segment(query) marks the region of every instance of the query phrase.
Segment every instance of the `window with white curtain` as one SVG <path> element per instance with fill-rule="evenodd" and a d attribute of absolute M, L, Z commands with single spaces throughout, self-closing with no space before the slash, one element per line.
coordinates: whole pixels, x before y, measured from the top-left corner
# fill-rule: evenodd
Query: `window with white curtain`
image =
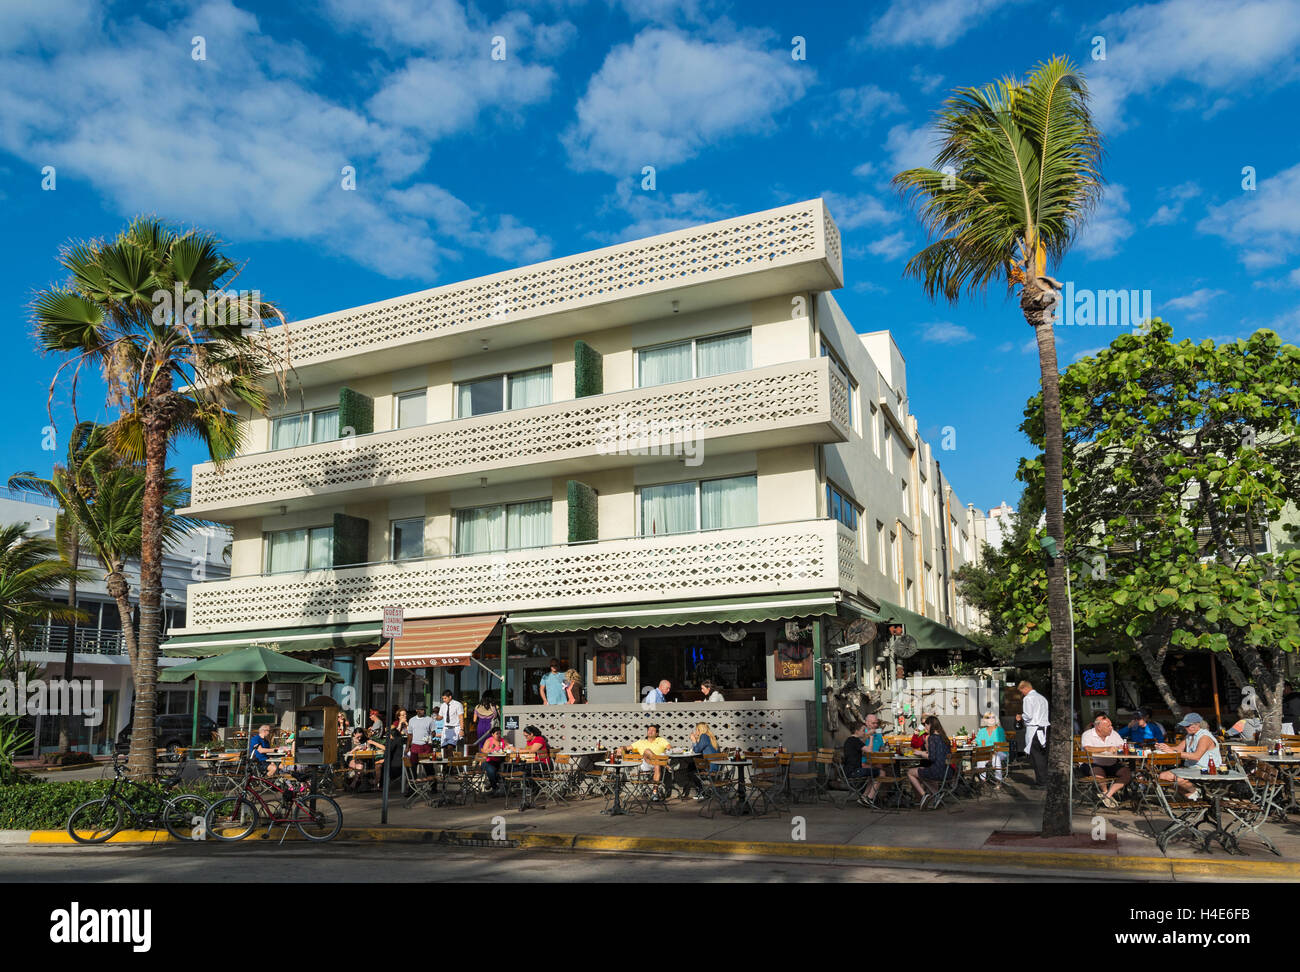
<path fill-rule="evenodd" d="M 394 427 L 400 429 L 423 425 L 427 423 L 426 390 L 425 389 L 398 394 L 395 399 Z"/>
<path fill-rule="evenodd" d="M 639 491 L 638 509 L 639 531 L 643 536 L 751 526 L 757 525 L 757 488 L 755 475 L 742 476 L 641 487 Z"/>
<path fill-rule="evenodd" d="M 339 407 L 332 407 L 313 411 L 277 417 L 272 419 L 270 449 L 276 450 L 333 440 L 339 438 Z"/>
<path fill-rule="evenodd" d="M 265 535 L 266 562 L 265 569 L 268 573 L 322 569 L 333 567 L 333 526 L 304 528 L 270 532 Z"/>
<path fill-rule="evenodd" d="M 636 350 L 637 387 L 645 387 L 745 370 L 752 368 L 752 348 L 751 331 L 746 330 L 703 338 L 699 338 Z"/>
<path fill-rule="evenodd" d="M 505 373 L 456 384 L 456 413 L 458 418 L 547 404 L 552 401 L 552 370 L 550 366 L 512 373 Z"/>
<path fill-rule="evenodd" d="M 893 452 L 893 436 L 892 429 L 887 423 L 884 428 L 884 446 L 886 467 L 888 471 L 892 473 L 894 469 Z"/>
<path fill-rule="evenodd" d="M 879 569 L 882 574 L 887 574 L 887 554 L 885 536 L 885 528 L 882 522 L 876 520 L 876 530 L 878 553 Z"/>
<path fill-rule="evenodd" d="M 871 418 L 873 449 L 874 454 L 878 459 L 881 454 L 881 414 L 879 408 L 873 405 L 871 408 Z"/>
<path fill-rule="evenodd" d="M 391 521 L 391 556 L 393 560 L 418 559 L 424 557 L 424 517 L 416 517 Z"/>
<path fill-rule="evenodd" d="M 551 521 L 551 499 L 461 509 L 454 512 L 454 553 L 459 554 L 473 554 L 544 546 L 552 544 Z"/>
<path fill-rule="evenodd" d="M 906 582 L 906 601 L 908 609 L 915 611 L 916 608 L 914 586 L 913 581 L 909 579 Z"/>

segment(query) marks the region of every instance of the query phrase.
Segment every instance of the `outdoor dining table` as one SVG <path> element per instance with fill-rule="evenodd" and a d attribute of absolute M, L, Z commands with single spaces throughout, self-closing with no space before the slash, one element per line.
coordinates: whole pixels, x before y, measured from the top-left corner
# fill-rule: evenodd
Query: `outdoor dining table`
<path fill-rule="evenodd" d="M 737 774 L 737 788 L 734 809 L 725 809 L 723 811 L 737 816 L 748 813 L 752 813 L 752 809 L 746 803 L 745 769 L 753 765 L 753 761 L 745 759 L 737 760 L 731 759 L 727 760 L 714 761 L 711 766 L 726 766 L 735 767 Z"/>
<path fill-rule="evenodd" d="M 612 806 L 601 811 L 602 814 L 613 815 L 627 815 L 627 811 L 622 808 L 620 797 L 622 780 L 622 770 L 630 764 L 624 761 L 616 762 L 600 761 L 593 765 L 604 770 L 614 769 L 614 785 Z"/>
<path fill-rule="evenodd" d="M 1223 795 L 1230 785 L 1248 780 L 1246 774 L 1239 771 L 1227 771 L 1219 770 L 1215 775 L 1203 774 L 1197 766 L 1175 768 L 1173 774 L 1180 779 L 1187 780 L 1203 788 L 1209 799 L 1209 807 L 1213 832 L 1202 835 L 1205 849 L 1208 850 L 1210 840 L 1217 839 L 1226 851 L 1240 850 L 1236 839 L 1223 825 L 1221 814 L 1221 803 Z"/>

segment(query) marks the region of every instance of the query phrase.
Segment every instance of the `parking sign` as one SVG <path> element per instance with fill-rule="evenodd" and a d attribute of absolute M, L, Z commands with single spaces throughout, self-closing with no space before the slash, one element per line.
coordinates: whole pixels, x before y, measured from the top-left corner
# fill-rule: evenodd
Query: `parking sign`
<path fill-rule="evenodd" d="M 389 639 L 401 637 L 403 632 L 403 606 L 390 606 L 383 609 L 383 621 L 382 638 Z"/>

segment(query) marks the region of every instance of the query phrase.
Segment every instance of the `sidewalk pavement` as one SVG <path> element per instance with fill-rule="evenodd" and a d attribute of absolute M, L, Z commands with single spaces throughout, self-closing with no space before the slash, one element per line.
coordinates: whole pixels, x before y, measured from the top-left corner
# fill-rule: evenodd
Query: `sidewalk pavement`
<path fill-rule="evenodd" d="M 993 874 L 1108 872 L 1118 879 L 1300 881 L 1300 820 L 1268 824 L 1266 831 L 1282 855 L 1277 857 L 1249 833 L 1240 839 L 1245 854 L 1228 854 L 1215 843 L 1207 854 L 1184 840 L 1175 840 L 1163 856 L 1153 840 L 1165 821 L 1124 810 L 1075 814 L 1073 838 L 1045 840 L 1036 836 L 1041 824 L 1042 790 L 1032 789 L 1018 772 L 1004 792 L 975 799 L 948 800 L 938 811 L 877 812 L 855 805 L 795 804 L 789 813 L 759 817 L 699 816 L 699 803 L 672 799 L 664 810 L 613 817 L 602 814 L 604 800 L 592 798 L 544 809 L 506 810 L 502 798 L 466 806 L 430 807 L 420 803 L 407 808 L 399 792 L 391 793 L 388 824 L 380 824 L 381 802 L 378 793 L 338 796 L 345 824 L 340 840 L 450 843 L 471 846 L 508 846 L 539 849 L 719 855 L 852 863 L 879 862 L 894 866 L 939 867 Z M 67 835 L 49 831 L 31 834 L 31 843 L 69 843 Z M 167 839 L 166 833 L 121 835 L 122 843 Z"/>

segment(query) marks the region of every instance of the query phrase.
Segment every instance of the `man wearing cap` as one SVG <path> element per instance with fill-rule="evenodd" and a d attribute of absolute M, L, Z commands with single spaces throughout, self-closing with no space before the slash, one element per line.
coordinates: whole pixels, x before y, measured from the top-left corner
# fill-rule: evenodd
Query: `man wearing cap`
<path fill-rule="evenodd" d="M 1017 716 L 1017 721 L 1023 721 L 1025 736 L 1025 745 L 1024 752 L 1028 755 L 1034 771 L 1036 788 L 1045 785 L 1047 774 L 1047 732 L 1050 725 L 1049 714 L 1049 704 L 1046 698 L 1036 691 L 1030 682 L 1026 680 L 1020 682 L 1017 688 L 1023 697 L 1022 715 Z"/>
<path fill-rule="evenodd" d="M 1187 714 L 1177 727 L 1186 731 L 1186 737 L 1181 750 L 1163 743 L 1157 743 L 1156 749 L 1165 753 L 1178 753 L 1185 763 L 1196 765 L 1199 769 L 1205 769 L 1212 758 L 1218 767 L 1223 765 L 1222 757 L 1216 739 L 1206 726 L 1201 716 L 1195 712 Z M 1160 779 L 1169 782 L 1175 782 L 1180 793 L 1193 800 L 1198 799 L 1200 794 L 1191 781 L 1179 778 L 1171 771 L 1160 773 Z"/>

